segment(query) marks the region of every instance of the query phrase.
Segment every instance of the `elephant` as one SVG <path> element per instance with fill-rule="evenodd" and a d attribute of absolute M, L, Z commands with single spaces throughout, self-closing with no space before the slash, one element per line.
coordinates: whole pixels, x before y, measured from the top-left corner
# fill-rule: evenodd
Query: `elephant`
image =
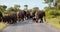
<path fill-rule="evenodd" d="M 37 24 L 39 19 L 41 24 L 42 22 L 43 24 L 43 17 L 46 22 L 45 13 L 44 11 L 37 11 L 36 10 L 35 15 L 33 19 L 34 20 L 35 20 Z"/>

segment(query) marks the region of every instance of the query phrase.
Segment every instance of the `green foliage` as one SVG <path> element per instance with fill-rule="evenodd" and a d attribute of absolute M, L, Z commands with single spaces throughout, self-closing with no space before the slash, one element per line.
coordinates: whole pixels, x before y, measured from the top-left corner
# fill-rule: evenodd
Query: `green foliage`
<path fill-rule="evenodd" d="M 57 10 L 53 11 L 50 11 L 50 15 L 59 16 L 60 16 L 60 11 L 55 11 Z"/>
<path fill-rule="evenodd" d="M 25 8 L 23 9 L 27 10 L 28 9 L 28 5 L 24 5 Z"/>
<path fill-rule="evenodd" d="M 20 5 L 15 4 L 13 8 L 14 10 L 18 11 L 20 7 Z"/>
<path fill-rule="evenodd" d="M 20 5 L 16 4 L 15 3 L 14 7 L 9 7 L 8 9 L 6 5 L 0 5 L 0 11 L 4 14 L 2 15 L 7 14 L 14 13 L 18 11 L 20 11 Z M 7 8 L 7 9 L 6 10 L 6 8 Z"/>
<path fill-rule="evenodd" d="M 6 11 L 7 6 L 5 5 L 0 5 L 0 11 L 2 12 Z"/>
<path fill-rule="evenodd" d="M 33 9 L 32 7 L 32 12 L 37 11 L 35 10 L 39 10 L 39 7 L 34 7 Z"/>
<path fill-rule="evenodd" d="M 52 6 L 52 2 L 54 6 L 54 0 L 44 0 L 46 4 L 48 4 L 50 8 Z"/>
<path fill-rule="evenodd" d="M 46 3 L 53 2 L 53 0 L 44 0 L 45 2 Z"/>
<path fill-rule="evenodd" d="M 60 10 L 48 10 L 50 11 L 46 11 L 46 17 L 50 17 L 54 18 L 58 16 L 60 16 Z"/>
<path fill-rule="evenodd" d="M 56 8 L 54 9 L 59 9 L 60 11 L 60 0 L 44 0 L 46 4 L 48 4 L 50 8 L 53 6 Z"/>
<path fill-rule="evenodd" d="M 13 11 L 13 13 L 19 11 L 20 11 L 20 5 L 14 5 L 14 7 L 12 7 L 8 8 L 6 12 L 8 13 L 12 13 Z"/>

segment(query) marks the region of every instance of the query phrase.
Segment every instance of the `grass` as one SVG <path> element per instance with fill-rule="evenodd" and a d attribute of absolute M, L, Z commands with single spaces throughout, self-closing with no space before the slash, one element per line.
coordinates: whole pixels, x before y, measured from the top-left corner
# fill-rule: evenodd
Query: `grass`
<path fill-rule="evenodd" d="M 59 24 L 60 20 L 59 18 L 49 18 L 51 19 L 47 19 L 48 24 L 49 24 L 56 28 L 60 29 L 60 22 Z"/>
<path fill-rule="evenodd" d="M 0 30 L 4 29 L 7 25 L 7 23 L 0 23 Z"/>

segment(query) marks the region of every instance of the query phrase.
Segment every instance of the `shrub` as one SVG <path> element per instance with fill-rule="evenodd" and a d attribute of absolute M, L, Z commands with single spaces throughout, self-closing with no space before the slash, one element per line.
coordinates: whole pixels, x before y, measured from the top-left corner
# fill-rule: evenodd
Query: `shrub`
<path fill-rule="evenodd" d="M 54 10 L 55 11 L 50 11 L 50 15 L 59 16 L 60 16 L 60 11 Z"/>
<path fill-rule="evenodd" d="M 54 18 L 58 16 L 60 16 L 60 10 L 48 10 L 50 11 L 46 11 L 46 16 L 49 17 L 47 16 Z"/>

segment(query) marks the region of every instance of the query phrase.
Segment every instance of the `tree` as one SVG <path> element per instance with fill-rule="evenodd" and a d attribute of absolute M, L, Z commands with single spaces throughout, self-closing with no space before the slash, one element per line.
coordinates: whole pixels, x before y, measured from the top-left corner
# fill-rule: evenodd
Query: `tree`
<path fill-rule="evenodd" d="M 60 0 L 44 0 L 46 4 L 48 4 L 51 9 L 52 7 L 51 8 L 52 2 L 55 9 L 60 9 Z"/>
<path fill-rule="evenodd" d="M 20 9 L 20 5 L 15 4 L 13 8 L 14 8 L 15 11 L 19 11 Z"/>
<path fill-rule="evenodd" d="M 14 11 L 14 9 L 15 8 L 11 7 L 6 10 L 8 11 Z"/>
<path fill-rule="evenodd" d="M 49 7 L 51 7 L 52 3 L 54 4 L 54 0 L 44 0 L 47 5 L 48 3 Z"/>
<path fill-rule="evenodd" d="M 15 3 L 14 8 L 19 9 L 20 7 L 21 6 L 16 4 Z"/>
<path fill-rule="evenodd" d="M 27 9 L 28 11 L 28 5 L 24 5 L 26 11 Z"/>
<path fill-rule="evenodd" d="M 5 11 L 6 11 L 7 6 L 5 5 L 0 5 L 0 11 L 4 12 Z"/>
<path fill-rule="evenodd" d="M 34 7 L 33 9 L 32 7 L 32 12 L 39 10 L 39 7 Z"/>
<path fill-rule="evenodd" d="M 20 5 L 16 5 L 18 4 L 14 5 L 14 7 L 11 7 L 7 9 L 7 12 L 10 13 L 14 13 L 18 11 L 20 11 Z"/>
<path fill-rule="evenodd" d="M 55 5 L 56 9 L 60 9 L 60 0 L 55 0 Z"/>

